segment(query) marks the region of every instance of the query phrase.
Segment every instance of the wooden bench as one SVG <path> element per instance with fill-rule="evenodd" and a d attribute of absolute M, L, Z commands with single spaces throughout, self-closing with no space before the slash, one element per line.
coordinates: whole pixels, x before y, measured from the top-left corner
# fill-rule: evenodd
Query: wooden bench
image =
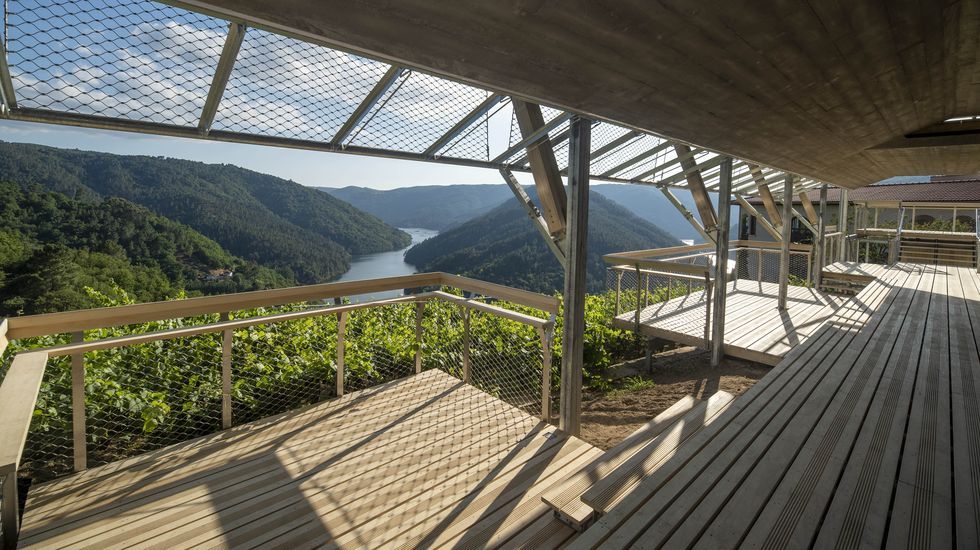
<path fill-rule="evenodd" d="M 557 519 L 578 531 L 582 531 L 594 521 L 598 512 L 608 509 L 608 504 L 635 485 L 644 475 L 672 453 L 679 444 L 706 425 L 735 398 L 726 392 L 718 392 L 703 402 L 687 395 L 611 449 L 604 453 L 586 468 L 542 496 L 542 500 L 553 509 Z"/>

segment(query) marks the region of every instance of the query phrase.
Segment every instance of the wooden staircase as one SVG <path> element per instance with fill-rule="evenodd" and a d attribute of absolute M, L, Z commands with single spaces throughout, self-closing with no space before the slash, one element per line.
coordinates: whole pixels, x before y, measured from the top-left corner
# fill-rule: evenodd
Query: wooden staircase
<path fill-rule="evenodd" d="M 903 262 L 920 264 L 971 267 L 977 267 L 976 246 L 975 241 L 949 237 L 903 237 L 900 242 L 899 261 Z"/>
<path fill-rule="evenodd" d="M 832 294 L 846 296 L 854 296 L 875 279 L 871 276 L 849 273 L 834 272 L 824 270 L 821 274 L 820 290 Z"/>
<path fill-rule="evenodd" d="M 683 398 L 636 431 L 619 444 L 604 453 L 582 470 L 544 494 L 541 499 L 553 509 L 557 520 L 581 533 L 602 514 L 608 511 L 645 477 L 670 458 L 681 444 L 710 423 L 729 406 L 734 398 L 731 394 L 720 391 L 705 400 L 698 400 L 690 396 Z"/>

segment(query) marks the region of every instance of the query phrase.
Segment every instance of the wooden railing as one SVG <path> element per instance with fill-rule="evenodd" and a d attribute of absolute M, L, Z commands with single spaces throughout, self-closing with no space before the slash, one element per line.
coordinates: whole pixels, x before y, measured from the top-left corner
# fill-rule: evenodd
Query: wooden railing
<path fill-rule="evenodd" d="M 714 291 L 717 265 L 714 243 L 614 253 L 603 256 L 614 279 L 615 312 L 618 317 L 622 312 L 622 298 L 625 294 L 623 283 L 626 276 L 632 275 L 635 288 L 630 289 L 635 296 L 635 307 L 632 311 L 634 325 L 640 325 L 643 308 L 648 306 L 650 297 L 656 294 L 651 291 L 651 281 L 659 281 L 660 286 L 667 290 L 661 293 L 668 299 L 676 296 L 675 288 L 690 294 L 694 291 L 705 290 L 705 340 L 709 341 L 712 295 Z M 761 283 L 763 279 L 765 257 L 777 259 L 781 253 L 781 244 L 776 242 L 735 240 L 731 243 L 730 253 L 736 260 L 728 260 L 726 265 L 730 280 L 737 280 L 745 269 L 738 263 L 749 254 L 755 253 L 756 279 Z M 792 243 L 789 255 L 799 257 L 805 261 L 805 278 L 809 283 L 812 278 L 812 245 Z"/>
<path fill-rule="evenodd" d="M 349 314 L 360 310 L 415 304 L 415 373 L 422 372 L 423 313 L 427 303 L 436 301 L 457 306 L 463 318 L 462 381 L 472 383 L 470 314 L 478 312 L 533 327 L 540 341 L 540 418 L 546 422 L 551 419 L 551 368 L 555 318 L 558 308 L 557 298 L 443 273 L 427 273 L 401 277 L 320 285 L 50 314 L 0 320 L 0 357 L 13 339 L 72 332 L 74 336 L 71 343 L 24 351 L 15 355 L 0 386 L 0 475 L 3 479 L 2 523 L 5 547 L 14 547 L 18 528 L 17 477 L 48 359 L 71 356 L 72 447 L 73 469 L 77 471 L 87 468 L 85 354 L 204 335 L 221 335 L 221 430 L 233 426 L 233 386 L 232 355 L 235 331 L 305 319 L 337 316 L 336 375 L 336 396 L 345 394 L 345 327 Z M 424 291 L 396 298 L 359 303 L 326 305 L 289 312 L 230 319 L 228 312 L 314 300 L 322 302 L 327 299 L 397 289 L 417 289 L 427 287 L 447 287 L 513 303 L 543 312 L 547 319 L 439 290 Z M 83 342 L 81 331 L 220 313 L 220 321 Z"/>

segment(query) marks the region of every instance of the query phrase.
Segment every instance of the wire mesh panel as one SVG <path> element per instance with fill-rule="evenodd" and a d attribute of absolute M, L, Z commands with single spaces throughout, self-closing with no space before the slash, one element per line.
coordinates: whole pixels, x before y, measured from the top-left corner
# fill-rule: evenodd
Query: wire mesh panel
<path fill-rule="evenodd" d="M 736 269 L 736 280 L 749 280 L 767 283 L 779 283 L 779 278 L 782 252 L 778 249 L 758 248 L 740 248 L 735 251 Z M 800 251 L 791 251 L 789 258 L 789 271 L 788 284 L 795 286 L 812 286 L 812 269 L 810 265 L 810 254 Z"/>
<path fill-rule="evenodd" d="M 257 325 L 234 331 L 232 353 L 232 407 L 233 423 L 240 424 L 287 411 L 335 396 L 337 333 L 338 321 L 336 315 L 323 315 L 296 320 Z"/>
<path fill-rule="evenodd" d="M 534 327 L 478 310 L 470 310 L 470 346 L 469 350 L 470 382 L 476 387 L 533 415 L 539 414 L 541 410 L 542 352 L 540 337 Z"/>
<path fill-rule="evenodd" d="M 464 118 L 490 95 L 487 91 L 413 71 L 406 71 L 403 76 L 391 89 L 368 113 L 363 124 L 353 132 L 347 143 L 353 145 L 422 153 L 458 121 Z M 483 150 L 487 149 L 485 129 L 471 136 L 473 140 L 483 140 Z M 481 158 L 485 158 L 486 153 L 482 152 Z"/>
<path fill-rule="evenodd" d="M 343 52 L 270 33 L 259 29 L 249 28 L 246 34 L 215 120 L 214 128 L 307 140 L 330 141 L 389 68 L 386 64 Z"/>
<path fill-rule="evenodd" d="M 221 430 L 221 342 L 219 334 L 211 333 L 187 338 L 178 338 L 91 352 L 84 355 L 86 431 L 89 466 L 103 464 Z"/>
<path fill-rule="evenodd" d="M 197 124 L 227 33 L 227 22 L 148 1 L 92 0 L 50 1 L 10 0 L 7 11 L 7 43 L 10 68 L 19 106 L 188 126 Z"/>
<path fill-rule="evenodd" d="M 345 392 L 363 389 L 385 382 L 409 376 L 415 373 L 415 305 L 410 303 L 389 305 L 351 311 L 347 323 L 345 334 Z"/>
<path fill-rule="evenodd" d="M 71 473 L 73 466 L 71 385 L 71 369 L 70 358 L 61 357 L 48 360 L 24 449 L 19 472 L 21 476 L 31 477 L 36 481 L 41 481 Z"/>
<path fill-rule="evenodd" d="M 606 270 L 606 287 L 608 292 L 612 293 L 616 315 L 621 315 L 673 299 L 704 292 L 704 282 L 696 277 L 655 271 L 624 266 L 614 266 Z M 706 303 L 702 295 L 701 300 Z"/>
<path fill-rule="evenodd" d="M 462 308 L 456 304 L 438 300 L 426 302 L 423 311 L 421 350 L 421 370 L 438 369 L 462 380 L 463 376 L 464 325 Z"/>

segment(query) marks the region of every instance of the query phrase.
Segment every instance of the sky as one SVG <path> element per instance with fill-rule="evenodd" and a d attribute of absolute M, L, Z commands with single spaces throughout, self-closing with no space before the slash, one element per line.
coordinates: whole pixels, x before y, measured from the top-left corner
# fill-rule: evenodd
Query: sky
<path fill-rule="evenodd" d="M 0 120 L 0 140 L 22 142 L 127 155 L 165 156 L 211 163 L 227 163 L 288 179 L 307 186 L 336 187 L 355 185 L 381 189 L 423 185 L 503 183 L 500 174 L 493 170 L 446 165 L 442 164 L 260 146 L 112 131 L 106 131 L 55 125 Z M 532 182 L 526 174 L 518 174 L 523 183 Z"/>

